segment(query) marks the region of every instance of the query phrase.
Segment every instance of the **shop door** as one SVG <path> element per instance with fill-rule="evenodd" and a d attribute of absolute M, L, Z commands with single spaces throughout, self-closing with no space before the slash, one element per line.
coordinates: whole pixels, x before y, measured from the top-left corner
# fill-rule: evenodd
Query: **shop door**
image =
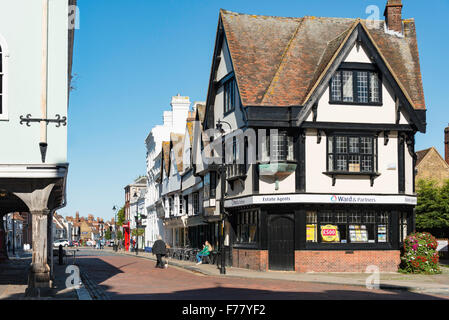
<path fill-rule="evenodd" d="M 294 220 L 293 215 L 274 215 L 269 218 L 268 233 L 268 241 L 269 269 L 273 270 L 294 271 Z"/>

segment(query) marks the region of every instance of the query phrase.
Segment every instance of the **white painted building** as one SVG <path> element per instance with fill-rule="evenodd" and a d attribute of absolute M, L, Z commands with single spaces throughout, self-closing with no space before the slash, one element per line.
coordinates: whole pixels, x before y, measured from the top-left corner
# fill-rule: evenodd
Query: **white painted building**
<path fill-rule="evenodd" d="M 31 212 L 33 227 L 33 257 L 27 294 L 34 295 L 39 287 L 48 287 L 50 282 L 50 268 L 47 262 L 47 257 L 51 247 L 51 239 L 46 239 L 52 219 L 52 212 L 66 205 L 66 185 L 68 169 L 67 152 L 67 116 L 71 76 L 74 32 L 73 17 L 76 0 L 55 1 L 43 0 L 31 0 L 9 1 L 1 0 L 0 5 L 0 134 L 0 193 L 0 217 L 11 212 Z"/>
<path fill-rule="evenodd" d="M 159 177 L 161 166 L 161 160 L 162 142 L 170 140 L 170 133 L 183 134 L 185 129 L 187 116 L 188 118 L 191 103 L 189 97 L 179 95 L 172 97 L 171 104 L 171 110 L 163 112 L 163 124 L 155 126 L 150 132 L 145 141 L 147 152 L 147 175 L 148 179 L 147 190 L 145 198 L 145 206 L 147 214 L 147 220 L 145 236 L 145 245 L 151 247 L 159 234 L 165 239 L 165 232 L 162 220 L 158 218 L 156 211 L 156 204 L 160 197 L 160 184 L 156 182 Z"/>

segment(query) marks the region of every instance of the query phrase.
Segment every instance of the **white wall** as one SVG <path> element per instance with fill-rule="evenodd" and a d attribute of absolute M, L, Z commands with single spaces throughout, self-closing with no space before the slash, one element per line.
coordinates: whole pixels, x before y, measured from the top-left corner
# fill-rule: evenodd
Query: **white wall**
<path fill-rule="evenodd" d="M 378 139 L 378 171 L 381 175 L 375 179 L 373 187 L 371 187 L 371 183 L 369 177 L 365 176 L 338 176 L 335 186 L 332 186 L 332 178 L 322 173 L 327 171 L 326 162 L 327 153 L 326 151 L 327 141 L 326 143 L 327 136 L 322 136 L 321 144 L 317 144 L 316 130 L 308 130 L 306 137 L 306 192 L 315 193 L 357 193 L 394 194 L 398 194 L 398 162 L 397 139 L 397 132 L 390 132 L 388 145 L 384 147 L 384 138 L 381 134 Z"/>
<path fill-rule="evenodd" d="M 39 146 L 40 138 L 40 123 L 34 123 L 29 127 L 19 124 L 20 116 L 31 114 L 33 118 L 41 118 L 41 104 L 42 31 L 42 2 L 35 0 L 17 0 L 11 1 L 1 0 L 0 5 L 0 35 L 6 41 L 8 49 L 6 61 L 8 70 L 8 119 L 0 119 L 0 159 L 0 163 L 7 164 L 37 164 L 42 162 Z M 50 1 L 49 9 L 48 86 L 48 118 L 54 118 L 57 113 L 62 117 L 67 116 L 68 71 L 68 1 Z M 48 147 L 46 159 L 46 163 L 67 163 L 67 127 L 62 126 L 57 129 L 55 124 L 48 124 Z"/>
<path fill-rule="evenodd" d="M 371 123 L 396 124 L 396 109 L 393 91 L 389 83 L 383 77 L 382 82 L 382 94 L 383 106 L 351 105 L 338 105 L 329 103 L 329 85 L 319 100 L 318 105 L 318 112 L 317 121 L 322 122 L 364 123 Z M 345 62 L 352 62 L 371 63 L 362 46 L 357 52 L 357 47 L 355 45 L 346 59 Z M 402 113 L 401 115 L 400 124 L 409 124 L 406 118 Z M 313 112 L 308 117 L 307 121 L 313 121 Z"/>

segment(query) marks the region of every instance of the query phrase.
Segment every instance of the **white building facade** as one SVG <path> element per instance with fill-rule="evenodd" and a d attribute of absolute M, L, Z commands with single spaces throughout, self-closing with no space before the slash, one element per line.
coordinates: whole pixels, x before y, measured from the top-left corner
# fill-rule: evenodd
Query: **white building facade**
<path fill-rule="evenodd" d="M 163 124 L 155 126 L 150 132 L 145 141 L 147 152 L 146 165 L 147 163 L 147 174 L 148 180 L 147 189 L 145 197 L 145 206 L 147 214 L 147 219 L 145 235 L 145 245 L 152 248 L 153 242 L 157 240 L 157 236 L 160 235 L 165 239 L 165 231 L 162 219 L 157 214 L 156 203 L 160 200 L 161 190 L 158 181 L 161 170 L 162 162 L 162 145 L 163 141 L 170 141 L 170 133 L 180 134 L 184 133 L 186 122 L 189 112 L 191 103 L 189 97 L 179 95 L 172 97 L 171 104 L 171 110 L 163 112 Z"/>

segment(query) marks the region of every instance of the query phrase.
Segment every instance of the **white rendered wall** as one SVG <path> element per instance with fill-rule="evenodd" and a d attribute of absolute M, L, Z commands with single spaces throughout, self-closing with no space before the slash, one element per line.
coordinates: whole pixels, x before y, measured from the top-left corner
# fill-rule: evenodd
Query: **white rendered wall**
<path fill-rule="evenodd" d="M 33 118 L 41 118 L 42 34 L 42 2 L 35 0 L 17 0 L 11 1 L 1 0 L 0 5 L 0 35 L 6 41 L 8 50 L 6 60 L 8 71 L 8 105 L 8 118 L 0 120 L 0 164 L 38 164 L 42 163 L 39 146 L 40 138 L 40 123 L 34 123 L 29 127 L 19 124 L 20 116 L 31 114 Z M 68 86 L 68 1 L 49 1 L 48 89 L 48 118 L 54 118 L 57 113 L 62 117 L 67 116 Z M 57 129 L 55 124 L 48 124 L 48 148 L 46 158 L 46 163 L 62 164 L 67 162 L 67 127 L 62 126 Z"/>

